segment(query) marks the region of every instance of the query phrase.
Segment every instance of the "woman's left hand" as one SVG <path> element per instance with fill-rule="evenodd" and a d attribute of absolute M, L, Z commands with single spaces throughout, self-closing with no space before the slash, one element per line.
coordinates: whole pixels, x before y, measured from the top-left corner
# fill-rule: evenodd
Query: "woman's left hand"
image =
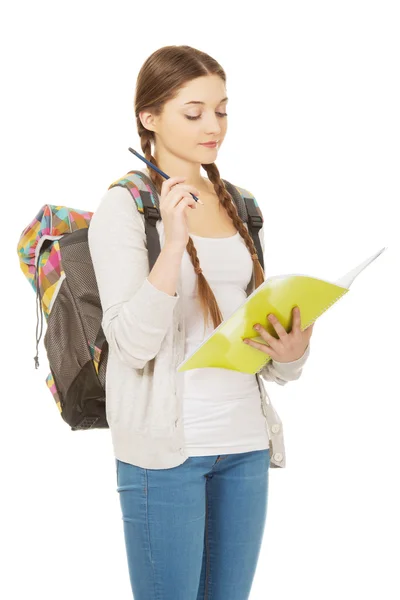
<path fill-rule="evenodd" d="M 282 363 L 295 361 L 302 357 L 308 345 L 313 331 L 314 323 L 301 332 L 301 324 L 300 309 L 296 306 L 293 310 L 293 324 L 291 332 L 289 334 L 279 321 L 276 316 L 271 313 L 268 317 L 268 319 L 278 334 L 279 338 L 277 339 L 266 331 L 259 323 L 254 326 L 260 335 L 269 345 L 259 343 L 247 338 L 242 341 L 252 346 L 269 355 L 274 360 Z"/>

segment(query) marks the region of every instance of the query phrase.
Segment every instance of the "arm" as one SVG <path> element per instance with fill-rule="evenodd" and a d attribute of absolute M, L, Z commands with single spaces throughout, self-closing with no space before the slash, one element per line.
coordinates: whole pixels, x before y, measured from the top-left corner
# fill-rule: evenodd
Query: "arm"
<path fill-rule="evenodd" d="M 306 349 L 302 357 L 301 357 L 295 361 L 283 363 L 272 359 L 262 367 L 259 373 L 265 380 L 273 381 L 280 385 L 285 385 L 287 382 L 299 379 L 302 373 L 302 369 L 307 360 L 310 353 L 310 343 Z M 265 245 L 264 236 L 264 225 L 259 231 L 259 235 L 260 241 L 264 255 L 265 257 L 264 249 Z"/>
<path fill-rule="evenodd" d="M 102 327 L 110 348 L 122 362 L 133 368 L 140 369 L 157 354 L 173 317 L 173 311 L 180 294 L 173 295 L 176 286 L 171 284 L 178 276 L 183 250 L 179 251 L 174 248 L 164 246 L 150 274 L 144 222 L 129 191 L 121 186 L 116 186 L 107 191 L 93 215 L 88 229 L 88 243 L 97 282 L 103 314 Z M 158 278 L 153 276 L 159 273 L 160 289 L 157 288 Z M 163 291 L 164 282 L 168 283 Z M 148 280 L 153 275 L 152 283 Z"/>

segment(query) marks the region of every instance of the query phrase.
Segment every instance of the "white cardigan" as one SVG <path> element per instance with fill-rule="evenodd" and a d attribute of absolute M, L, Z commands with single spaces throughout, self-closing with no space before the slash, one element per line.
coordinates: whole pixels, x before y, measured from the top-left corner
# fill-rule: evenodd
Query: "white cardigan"
<path fill-rule="evenodd" d="M 106 376 L 106 415 L 110 430 L 115 457 L 122 461 L 144 468 L 159 469 L 171 468 L 183 463 L 189 456 L 185 442 L 182 414 L 183 402 L 177 380 L 177 366 L 185 357 L 185 328 L 182 305 L 182 282 L 180 277 L 175 297 L 159 290 L 148 281 L 149 267 L 143 214 L 139 213 L 130 192 L 121 186 L 114 186 L 105 193 L 92 217 L 88 232 L 88 243 L 98 287 L 103 312 L 102 327 L 109 346 L 109 352 Z M 283 385 L 299 378 L 310 351 L 310 344 L 302 357 L 293 362 L 283 363 L 271 360 L 255 375 L 260 391 L 261 406 L 265 417 L 269 441 L 271 467 L 285 467 L 285 451 L 281 420 L 272 405 L 261 378 Z M 160 220 L 156 223 L 161 249 L 164 244 L 164 223 Z M 246 290 L 247 297 L 254 291 L 254 274 Z M 261 245 L 264 251 L 264 233 L 262 227 L 259 231 Z"/>

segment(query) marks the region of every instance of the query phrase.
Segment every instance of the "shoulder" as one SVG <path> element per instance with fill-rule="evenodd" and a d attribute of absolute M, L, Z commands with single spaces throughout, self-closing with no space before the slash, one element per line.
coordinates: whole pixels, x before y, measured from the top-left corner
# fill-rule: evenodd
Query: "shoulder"
<path fill-rule="evenodd" d="M 131 216 L 135 211 L 138 212 L 130 192 L 127 188 L 117 185 L 116 186 L 109 188 L 100 199 L 99 204 L 92 217 L 92 223 L 95 222 L 105 220 L 115 215 L 123 216 L 124 215 Z"/>
<path fill-rule="evenodd" d="M 91 219 L 88 234 L 91 243 L 98 241 L 103 243 L 105 236 L 110 237 L 115 234 L 117 236 L 135 231 L 144 231 L 144 225 L 136 204 L 131 194 L 130 190 L 120 185 L 115 185 L 107 190 L 100 199 L 98 207 L 94 212 Z"/>
<path fill-rule="evenodd" d="M 119 202 L 123 204 L 127 204 L 128 200 L 132 201 L 132 197 L 129 189 L 121 185 L 111 184 L 114 186 L 108 188 L 100 199 L 99 206 L 105 204 L 115 201 Z"/>

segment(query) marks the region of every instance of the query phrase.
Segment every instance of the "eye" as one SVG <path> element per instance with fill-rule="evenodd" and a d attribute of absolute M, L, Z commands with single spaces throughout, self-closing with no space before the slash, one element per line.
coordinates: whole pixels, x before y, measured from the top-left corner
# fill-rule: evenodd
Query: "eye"
<path fill-rule="evenodd" d="M 200 118 L 202 116 L 200 115 L 195 117 L 191 116 L 185 115 L 186 118 L 190 120 L 196 120 Z M 228 114 L 226 113 L 217 112 L 216 114 L 221 118 L 228 116 Z"/>

